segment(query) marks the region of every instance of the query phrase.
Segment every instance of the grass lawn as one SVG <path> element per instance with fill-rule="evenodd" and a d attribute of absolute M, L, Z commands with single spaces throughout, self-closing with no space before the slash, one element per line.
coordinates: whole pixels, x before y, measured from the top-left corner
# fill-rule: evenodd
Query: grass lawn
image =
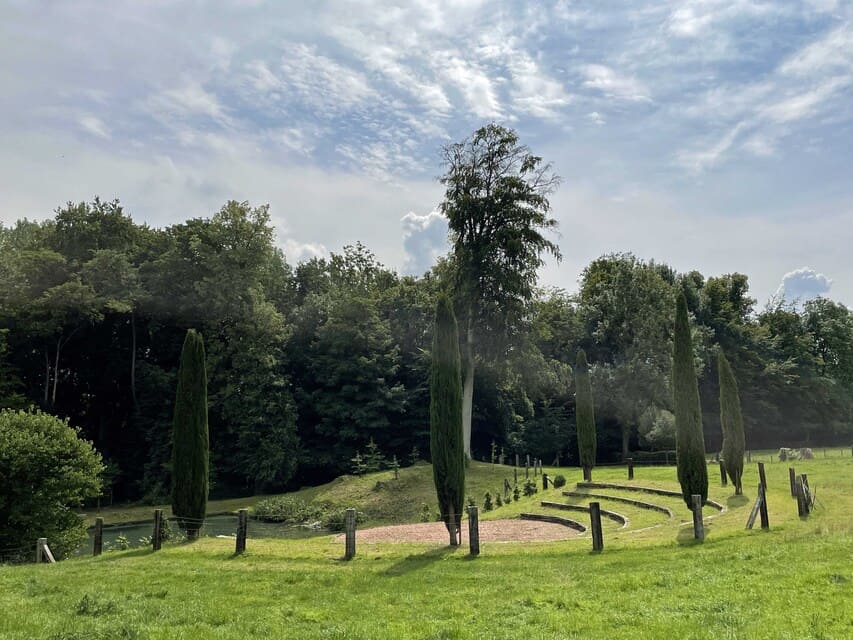
<path fill-rule="evenodd" d="M 707 509 L 707 541 L 693 542 L 689 511 L 676 499 L 617 491 L 596 492 L 633 497 L 673 508 L 675 518 L 602 499 L 602 506 L 629 516 L 629 527 L 605 524 L 605 552 L 591 555 L 589 535 L 559 543 L 483 543 L 481 557 L 471 560 L 466 550 L 422 544 L 360 544 L 355 560 L 342 562 L 343 545 L 329 536 L 300 540 L 249 540 L 246 555 L 233 557 L 233 540 L 204 539 L 190 545 L 168 546 L 156 554 L 146 549 L 66 561 L 55 565 L 0 567 L 0 638 L 100 639 L 115 638 L 514 638 L 853 638 L 853 457 L 819 458 L 794 464 L 816 490 L 820 507 L 807 519 L 800 520 L 788 489 L 787 463 L 766 463 L 771 531 L 743 531 L 758 480 L 755 463 L 747 467 L 744 498 L 731 496 L 731 487 L 720 487 L 716 466 L 709 467 L 711 498 L 727 506 L 723 514 Z M 406 506 L 416 513 L 422 500 L 433 503 L 429 466 L 402 471 L 399 482 L 418 484 L 406 490 L 387 489 L 389 473 L 340 481 L 302 492 L 305 497 L 350 502 L 362 497 L 376 502 L 368 509 L 391 514 Z M 481 504 L 484 490 L 495 491 L 511 469 L 474 463 L 468 486 Z M 678 489 L 673 467 L 637 467 L 633 485 Z M 480 517 L 510 517 L 521 511 L 540 510 L 539 500 L 584 502 L 550 490 Z M 593 480 L 626 483 L 624 468 L 596 468 Z M 579 470 L 564 471 L 571 490 L 580 478 Z M 585 514 L 565 514 L 585 522 Z"/>

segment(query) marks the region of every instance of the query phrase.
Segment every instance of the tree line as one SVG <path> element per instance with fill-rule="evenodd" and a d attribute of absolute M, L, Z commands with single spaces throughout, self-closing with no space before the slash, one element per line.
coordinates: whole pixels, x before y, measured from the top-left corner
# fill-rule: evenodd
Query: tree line
<path fill-rule="evenodd" d="M 746 275 L 734 273 L 711 277 L 622 253 L 604 255 L 585 267 L 576 293 L 538 287 L 537 274 L 544 253 L 560 259 L 559 247 L 547 235 L 555 226 L 548 198 L 560 179 L 507 128 L 492 124 L 444 150 L 444 212 L 449 226 L 449 253 L 421 276 L 403 276 L 382 265 L 361 242 L 332 255 L 291 264 L 277 245 L 267 206 L 231 201 L 211 215 L 156 229 L 134 221 L 117 200 L 69 203 L 44 222 L 24 220 L 0 229 L 0 409 L 32 406 L 71 420 L 105 457 L 107 487 L 116 499 L 158 499 L 170 493 L 171 431 L 180 350 L 189 328 L 199 331 L 206 346 L 212 495 L 270 491 L 323 481 L 345 472 L 364 454 L 413 461 L 430 448 L 430 364 L 437 296 L 449 293 L 459 325 L 462 389 L 463 450 L 471 457 L 524 454 L 559 463 L 577 464 L 577 391 L 596 402 L 580 408 L 582 426 L 594 416 L 598 462 L 617 461 L 633 452 L 674 449 L 676 425 L 672 394 L 673 300 L 684 295 L 707 448 L 717 452 L 722 445 L 716 353 L 724 352 L 739 386 L 747 448 L 830 443 L 853 439 L 853 314 L 842 305 L 821 297 L 798 305 L 778 299 L 757 310 Z"/>

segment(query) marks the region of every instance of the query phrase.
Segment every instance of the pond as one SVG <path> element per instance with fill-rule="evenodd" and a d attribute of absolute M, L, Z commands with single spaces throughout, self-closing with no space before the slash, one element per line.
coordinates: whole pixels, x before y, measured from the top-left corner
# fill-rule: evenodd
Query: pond
<path fill-rule="evenodd" d="M 248 538 L 259 538 L 300 539 L 332 534 L 329 530 L 267 522 L 251 519 L 248 525 Z M 153 530 L 153 522 L 136 524 L 105 525 L 103 529 L 103 551 L 114 547 L 119 536 L 124 536 L 128 541 L 131 549 L 150 545 L 149 541 L 142 541 L 142 539 L 151 537 Z M 236 536 L 237 522 L 237 515 L 217 515 L 206 518 L 204 527 L 201 532 L 202 536 L 216 537 L 221 536 Z M 74 555 L 92 555 L 94 540 L 94 528 L 89 528 L 87 541 L 76 551 Z M 176 521 L 170 518 L 169 525 L 173 532 L 179 531 Z"/>

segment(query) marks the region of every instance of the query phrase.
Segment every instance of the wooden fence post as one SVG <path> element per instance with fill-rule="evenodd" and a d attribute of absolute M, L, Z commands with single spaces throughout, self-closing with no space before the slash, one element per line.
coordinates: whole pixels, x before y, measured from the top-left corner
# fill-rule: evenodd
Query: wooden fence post
<path fill-rule="evenodd" d="M 44 555 L 43 550 L 47 543 L 47 538 L 38 538 L 36 543 L 35 562 L 40 564 L 43 560 Z"/>
<path fill-rule="evenodd" d="M 789 478 L 791 497 L 797 497 L 796 482 L 796 476 L 794 467 L 789 467 Z"/>
<path fill-rule="evenodd" d="M 758 469 L 760 481 L 765 490 L 767 486 L 766 479 L 765 470 L 765 466 L 763 462 L 758 462 Z"/>
<path fill-rule="evenodd" d="M 802 474 L 803 493 L 805 502 L 805 506 L 806 514 L 809 514 L 813 507 L 811 496 L 811 492 L 807 477 L 807 474 Z"/>
<path fill-rule="evenodd" d="M 469 532 L 469 545 L 470 555 L 475 556 L 479 555 L 480 550 L 479 541 L 478 512 L 478 506 L 468 506 Z"/>
<path fill-rule="evenodd" d="M 525 478 L 528 479 L 529 478 L 530 464 L 530 457 L 528 453 L 526 457 Z"/>
<path fill-rule="evenodd" d="M 721 486 L 727 486 L 727 477 L 724 462 L 723 460 L 719 460 L 719 465 L 721 480 Z"/>
<path fill-rule="evenodd" d="M 347 508 L 345 514 L 345 535 L 346 539 L 345 544 L 345 559 L 348 560 L 352 559 L 355 555 L 356 551 L 356 509 L 352 508 Z"/>
<path fill-rule="evenodd" d="M 601 552 L 603 549 L 603 537 L 601 524 L 600 503 L 598 502 L 591 502 L 589 505 L 589 509 L 591 525 L 591 531 L 593 547 L 593 552 Z"/>
<path fill-rule="evenodd" d="M 769 519 L 766 498 L 766 488 L 764 484 L 759 484 L 760 500 L 760 506 L 759 511 L 761 522 L 761 528 L 765 530 L 769 528 Z"/>
<path fill-rule="evenodd" d="M 514 469 L 514 486 L 517 486 L 518 484 L 518 469 L 517 465 Z"/>
<path fill-rule="evenodd" d="M 802 476 L 797 476 L 796 481 L 796 491 L 798 514 L 799 517 L 805 517 L 808 513 L 806 505 Z"/>
<path fill-rule="evenodd" d="M 519 466 L 519 454 L 516 453 L 515 456 L 515 467 L 518 468 Z"/>
<path fill-rule="evenodd" d="M 93 556 L 98 556 L 102 554 L 103 546 L 103 517 L 97 517 L 95 524 L 93 546 Z"/>
<path fill-rule="evenodd" d="M 748 450 L 746 452 L 747 459 L 747 463 L 751 463 L 751 452 L 752 451 Z"/>
<path fill-rule="evenodd" d="M 153 551 L 158 551 L 161 549 L 162 541 L 162 509 L 155 509 L 154 514 L 154 524 L 152 538 L 152 545 Z"/>
<path fill-rule="evenodd" d="M 704 541 L 704 526 L 702 514 L 703 501 L 701 495 L 697 494 L 692 494 L 691 498 L 692 500 L 693 525 L 694 531 L 694 538 L 701 541 Z"/>
<path fill-rule="evenodd" d="M 248 521 L 248 509 L 240 509 L 238 512 L 238 522 L 236 539 L 235 554 L 242 554 L 246 548 L 246 544 Z"/>
<path fill-rule="evenodd" d="M 548 488 L 548 480 L 549 482 L 548 474 L 543 473 L 542 476 L 543 490 L 547 490 Z"/>
<path fill-rule="evenodd" d="M 629 480 L 635 479 L 634 478 L 634 465 L 633 458 L 627 458 L 627 476 Z"/>

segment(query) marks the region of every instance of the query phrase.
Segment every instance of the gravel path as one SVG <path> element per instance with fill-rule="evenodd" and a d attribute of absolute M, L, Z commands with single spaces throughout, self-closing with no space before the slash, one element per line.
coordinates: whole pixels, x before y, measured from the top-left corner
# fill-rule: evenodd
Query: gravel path
<path fill-rule="evenodd" d="M 479 521 L 480 542 L 543 541 L 553 541 L 564 540 L 576 537 L 579 533 L 565 526 L 551 523 L 513 519 Z M 410 524 L 361 529 L 357 533 L 357 542 L 362 543 L 395 542 L 413 542 L 448 543 L 448 533 L 443 523 L 439 522 Z M 467 521 L 462 521 L 462 535 L 463 543 L 467 543 Z M 342 533 L 334 539 L 341 542 L 344 537 Z"/>

